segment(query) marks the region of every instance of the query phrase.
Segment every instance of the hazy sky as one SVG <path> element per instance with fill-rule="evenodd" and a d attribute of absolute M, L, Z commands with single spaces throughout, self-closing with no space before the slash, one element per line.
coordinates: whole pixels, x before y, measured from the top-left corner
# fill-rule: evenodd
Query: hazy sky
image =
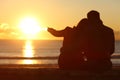
<path fill-rule="evenodd" d="M 8 37 L 13 38 L 10 35 L 13 35 L 15 33 L 12 33 L 9 35 L 8 35 L 5 33 L 9 33 L 11 29 L 13 29 L 17 28 L 20 19 L 26 16 L 33 16 L 37 18 L 41 25 L 41 26 L 48 27 L 52 27 L 56 29 L 63 29 L 67 26 L 71 26 L 71 27 L 76 25 L 82 18 L 86 17 L 87 12 L 88 12 L 91 10 L 95 10 L 99 11 L 101 15 L 101 19 L 103 20 L 104 24 L 110 27 L 116 31 L 120 31 L 120 0 L 0 0 L 0 24 L 2 25 L 0 28 L 1 33 L 0 36 L 3 37 Z M 9 27 L 9 31 L 3 31 L 6 29 L 2 30 L 2 29 L 8 27 L 6 28 L 8 29 Z M 48 38 L 48 36 L 52 37 L 51 36 L 49 33 L 45 33 Z M 3 28 L 3 23 L 8 25 L 5 25 Z M 15 34 L 14 36 L 16 36 Z"/>

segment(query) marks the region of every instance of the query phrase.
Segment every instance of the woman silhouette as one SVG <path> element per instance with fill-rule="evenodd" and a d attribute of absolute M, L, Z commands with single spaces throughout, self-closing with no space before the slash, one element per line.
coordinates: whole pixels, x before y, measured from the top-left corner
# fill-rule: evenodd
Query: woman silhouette
<path fill-rule="evenodd" d="M 69 70 L 73 69 L 75 70 L 76 69 L 83 69 L 86 61 L 85 62 L 84 54 L 80 51 L 82 51 L 81 48 L 82 50 L 81 44 L 82 46 L 82 41 L 79 39 L 82 38 L 83 35 L 81 34 L 85 33 L 86 26 L 87 28 L 88 26 L 88 20 L 85 18 L 83 19 L 78 23 L 77 27 L 72 28 L 68 27 L 67 26 L 64 30 L 60 30 L 58 31 L 52 28 L 48 28 L 48 31 L 53 35 L 57 37 L 64 37 L 63 44 L 62 48 L 60 50 L 60 54 L 59 58 L 58 63 L 60 69 L 71 69 Z"/>

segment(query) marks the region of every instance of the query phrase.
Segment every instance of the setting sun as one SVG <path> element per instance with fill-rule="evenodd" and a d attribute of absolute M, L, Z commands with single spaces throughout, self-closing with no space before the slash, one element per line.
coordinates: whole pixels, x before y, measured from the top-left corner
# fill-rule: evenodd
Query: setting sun
<path fill-rule="evenodd" d="M 21 19 L 18 26 L 19 26 L 19 30 L 21 33 L 22 38 L 27 39 L 34 39 L 38 36 L 37 35 L 43 36 L 41 38 L 45 37 L 44 36 L 44 34 L 41 34 L 45 31 L 47 31 L 47 28 L 46 28 L 42 26 L 41 25 L 39 21 L 40 20 L 36 20 L 38 19 L 34 17 L 25 17 Z"/>
<path fill-rule="evenodd" d="M 26 17 L 24 18 L 20 21 L 19 26 L 20 29 L 24 36 L 25 35 L 26 37 L 30 37 L 34 36 L 41 31 L 41 27 L 36 19 L 32 17 Z"/>

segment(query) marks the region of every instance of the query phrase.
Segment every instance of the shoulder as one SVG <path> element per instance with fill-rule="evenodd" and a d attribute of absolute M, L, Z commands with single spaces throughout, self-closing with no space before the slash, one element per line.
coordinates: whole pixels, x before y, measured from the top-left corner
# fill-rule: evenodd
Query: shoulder
<path fill-rule="evenodd" d="M 112 32 L 113 32 L 113 29 L 109 27 L 104 25 L 103 28 L 104 26 L 105 31 Z"/>
<path fill-rule="evenodd" d="M 65 29 L 66 30 L 71 30 L 72 28 L 67 26 Z"/>
<path fill-rule="evenodd" d="M 67 27 L 63 30 L 66 31 L 72 31 L 74 29 L 70 27 Z"/>

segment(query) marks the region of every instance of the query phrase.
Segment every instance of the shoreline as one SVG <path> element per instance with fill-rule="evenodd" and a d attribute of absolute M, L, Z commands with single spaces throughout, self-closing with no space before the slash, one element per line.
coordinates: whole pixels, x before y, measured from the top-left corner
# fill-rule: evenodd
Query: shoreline
<path fill-rule="evenodd" d="M 109 71 L 107 71 L 103 73 L 93 73 L 85 71 L 72 71 L 64 70 L 60 70 L 57 65 L 0 65 L 0 79 L 3 80 L 120 80 L 120 66 L 118 67 L 113 67 L 113 69 Z"/>
<path fill-rule="evenodd" d="M 47 68 L 45 69 L 50 68 L 54 68 L 58 69 L 59 68 L 57 64 L 0 64 L 0 68 L 26 68 L 30 69 L 28 68 L 35 69 L 42 68 L 40 69 L 44 68 L 42 69 Z"/>
<path fill-rule="evenodd" d="M 28 69 L 26 68 L 30 69 L 28 68 L 35 69 L 59 69 L 59 68 L 58 64 L 0 64 L 0 69 L 5 68 L 10 68 L 8 69 L 13 68 L 13 69 L 17 68 L 15 69 L 20 68 L 24 68 Z M 116 69 L 120 70 L 120 64 L 113 64 L 112 69 Z"/>

